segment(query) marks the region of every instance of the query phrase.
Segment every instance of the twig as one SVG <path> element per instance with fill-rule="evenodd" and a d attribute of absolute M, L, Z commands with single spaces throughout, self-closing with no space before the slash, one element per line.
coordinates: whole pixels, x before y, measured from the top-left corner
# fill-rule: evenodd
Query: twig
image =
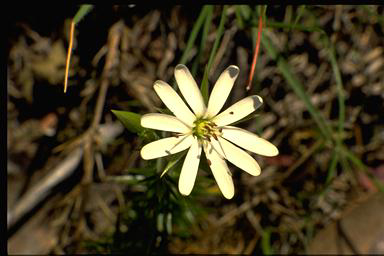
<path fill-rule="evenodd" d="M 235 26 L 225 32 L 219 48 L 216 54 L 211 68 L 209 76 L 210 78 L 222 60 L 224 55 L 226 54 L 228 47 L 229 44 L 234 35 L 237 31 L 237 27 Z"/>
<path fill-rule="evenodd" d="M 302 164 L 319 148 L 324 144 L 324 141 L 322 140 L 318 140 L 306 151 L 304 155 L 303 155 L 285 172 L 284 173 L 280 178 L 280 181 L 285 179 L 286 178 L 295 170 Z"/>
<path fill-rule="evenodd" d="M 90 126 L 86 132 L 88 136 L 84 136 L 83 147 L 84 145 L 84 175 L 81 183 L 82 197 L 81 206 L 79 212 L 79 216 L 83 216 L 85 211 L 85 205 L 88 200 L 89 194 L 89 187 L 92 182 L 94 166 L 94 147 L 96 131 L 98 130 L 102 115 L 109 84 L 109 77 L 112 69 L 117 58 L 117 51 L 121 36 L 123 31 L 124 25 L 123 21 L 119 21 L 110 28 L 108 36 L 108 52 L 106 56 L 106 60 L 102 74 L 100 88 L 94 112 L 94 117 Z M 84 233 L 86 227 L 84 218 L 79 218 L 74 236 L 80 239 Z"/>
<path fill-rule="evenodd" d="M 79 164 L 83 155 L 84 147 L 79 146 L 71 152 L 56 168 L 51 171 L 49 175 L 44 178 L 27 192 L 16 204 L 8 214 L 7 219 L 7 228 L 9 229 L 31 210 L 46 198 L 51 191 L 51 189 L 59 184 L 72 174 Z M 107 143 L 109 142 L 123 132 L 123 128 L 119 121 L 113 124 L 104 124 L 100 126 L 100 139 L 101 143 Z M 123 202 L 120 195 L 119 202 Z M 79 195 L 77 191 L 73 196 Z"/>
<path fill-rule="evenodd" d="M 214 225 L 217 227 L 218 227 L 228 222 L 237 216 L 246 212 L 254 206 L 260 203 L 260 197 L 254 197 L 252 200 L 248 201 L 245 202 L 238 207 L 232 210 L 219 219 Z"/>
<path fill-rule="evenodd" d="M 76 168 L 80 162 L 83 152 L 82 148 L 79 147 L 66 157 L 55 169 L 51 171 L 50 175 L 44 178 L 38 183 L 20 199 L 10 213 L 8 213 L 7 224 L 8 229 L 16 223 L 17 221 L 38 204 L 46 197 L 52 188 L 64 180 L 71 175 Z"/>

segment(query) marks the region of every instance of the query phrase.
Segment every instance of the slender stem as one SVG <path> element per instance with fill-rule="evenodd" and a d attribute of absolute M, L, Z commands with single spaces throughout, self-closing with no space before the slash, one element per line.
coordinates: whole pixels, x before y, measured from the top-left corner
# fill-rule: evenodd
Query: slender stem
<path fill-rule="evenodd" d="M 65 79 L 64 82 L 64 93 L 66 93 L 67 89 L 68 82 L 69 68 L 71 55 L 73 46 L 73 42 L 74 32 L 75 24 L 74 20 L 72 20 L 70 26 L 70 39 L 69 44 L 66 61 Z"/>
<path fill-rule="evenodd" d="M 253 78 L 258 56 L 259 52 L 260 44 L 260 40 L 262 35 L 262 31 L 263 23 L 262 15 L 259 15 L 259 19 L 258 34 L 255 50 L 255 52 L 252 63 L 251 70 L 249 76 L 249 80 L 246 89 L 248 92 L 251 88 Z"/>

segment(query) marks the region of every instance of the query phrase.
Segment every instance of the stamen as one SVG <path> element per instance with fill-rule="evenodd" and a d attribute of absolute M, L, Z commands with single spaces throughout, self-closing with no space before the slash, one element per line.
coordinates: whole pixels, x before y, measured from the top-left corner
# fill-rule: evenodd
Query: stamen
<path fill-rule="evenodd" d="M 211 137 L 212 137 L 216 140 L 218 140 L 218 135 L 219 137 L 222 133 L 222 129 L 218 127 L 215 123 L 209 120 L 199 119 L 195 121 L 195 127 L 193 127 L 192 131 L 193 135 L 197 137 L 199 140 L 204 141 L 211 142 Z"/>

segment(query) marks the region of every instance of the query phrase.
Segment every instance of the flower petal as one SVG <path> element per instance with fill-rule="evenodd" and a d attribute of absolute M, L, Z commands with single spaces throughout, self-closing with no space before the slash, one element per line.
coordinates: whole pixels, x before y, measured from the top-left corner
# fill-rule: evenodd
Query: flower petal
<path fill-rule="evenodd" d="M 147 144 L 142 148 L 140 153 L 142 158 L 146 160 L 158 158 L 177 153 L 186 149 L 190 147 L 193 141 L 193 135 L 184 135 L 186 136 L 172 137 L 164 138 Z"/>
<path fill-rule="evenodd" d="M 151 114 L 146 114 L 141 117 L 141 126 L 144 127 L 158 130 L 174 132 L 183 133 L 187 133 L 192 130 L 191 129 L 191 128 L 184 124 L 184 123 L 174 116 L 164 114 L 156 113 L 149 113 Z"/>
<path fill-rule="evenodd" d="M 245 98 L 237 102 L 221 113 L 215 117 L 214 117 L 212 121 L 217 124 L 215 125 L 222 126 L 227 125 L 235 122 L 241 119 L 250 114 L 254 111 L 260 106 L 261 106 L 263 101 L 261 97 L 256 95 L 254 95 Z"/>
<path fill-rule="evenodd" d="M 278 151 L 277 147 L 268 141 L 246 130 L 237 127 L 229 126 L 224 126 L 222 129 L 222 137 L 245 149 L 258 154 L 266 156 L 274 156 L 278 155 L 279 151 Z"/>
<path fill-rule="evenodd" d="M 260 167 L 254 158 L 251 157 L 248 153 L 236 146 L 224 139 L 218 136 L 218 140 L 211 140 L 211 144 L 220 155 L 236 166 L 254 176 L 259 176 L 261 171 Z"/>
<path fill-rule="evenodd" d="M 200 117 L 204 114 L 206 109 L 202 95 L 195 81 L 190 72 L 186 66 L 179 63 L 175 68 L 174 74 L 179 88 L 184 98 L 192 109 L 196 116 Z"/>
<path fill-rule="evenodd" d="M 208 163 L 211 169 L 215 179 L 221 191 L 225 198 L 230 199 L 234 196 L 234 186 L 230 171 L 225 161 L 210 144 L 211 143 L 208 143 L 204 145 L 204 152 L 205 152 Z"/>
<path fill-rule="evenodd" d="M 178 186 L 180 193 L 184 195 L 189 195 L 191 192 L 193 188 L 195 181 L 197 173 L 200 160 L 201 152 L 202 148 L 200 143 L 198 142 L 197 138 L 195 138 L 187 154 L 182 167 L 179 179 Z"/>
<path fill-rule="evenodd" d="M 210 95 L 208 106 L 205 116 L 206 118 L 210 118 L 214 116 L 219 113 L 228 97 L 229 94 L 239 73 L 239 69 L 237 66 L 231 65 L 222 73 L 216 82 Z"/>
<path fill-rule="evenodd" d="M 179 119 L 189 126 L 192 126 L 194 121 L 197 120 L 195 116 L 186 105 L 182 99 L 180 97 L 172 88 L 172 87 L 163 81 L 159 80 L 157 80 L 154 84 L 154 89 L 160 98 L 169 110 Z"/>

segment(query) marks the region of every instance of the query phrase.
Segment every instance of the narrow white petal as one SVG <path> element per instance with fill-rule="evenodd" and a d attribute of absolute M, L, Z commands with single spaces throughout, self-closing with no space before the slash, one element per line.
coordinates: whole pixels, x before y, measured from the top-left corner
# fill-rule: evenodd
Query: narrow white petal
<path fill-rule="evenodd" d="M 182 167 L 179 179 L 178 185 L 180 193 L 184 195 L 189 195 L 193 189 L 196 178 L 196 177 L 198 170 L 202 148 L 200 143 L 198 142 L 197 138 L 195 138 L 187 154 Z"/>
<path fill-rule="evenodd" d="M 173 90 L 171 86 L 164 82 L 160 80 L 157 80 L 154 84 L 154 89 L 160 98 L 169 110 L 179 119 L 185 123 L 189 126 L 192 126 L 196 118 L 195 116 L 186 105 L 184 102 L 177 93 Z"/>
<path fill-rule="evenodd" d="M 186 125 L 176 117 L 164 114 L 156 113 L 149 113 L 151 114 L 146 114 L 141 117 L 141 126 L 144 127 L 159 130 L 174 132 L 183 133 L 188 133 L 192 129 Z"/>
<path fill-rule="evenodd" d="M 225 161 L 216 151 L 210 144 L 211 143 L 208 143 L 204 145 L 204 152 L 205 152 L 208 163 L 211 169 L 215 179 L 221 191 L 225 198 L 230 199 L 234 196 L 234 186 L 230 171 Z"/>
<path fill-rule="evenodd" d="M 274 156 L 278 155 L 279 151 L 278 152 L 278 148 L 268 141 L 246 130 L 236 127 L 230 126 L 226 126 L 222 128 L 222 137 L 245 149 L 258 154 L 266 156 Z"/>
<path fill-rule="evenodd" d="M 141 150 L 141 157 L 146 160 L 158 158 L 177 153 L 186 149 L 190 147 L 193 141 L 193 135 L 185 135 L 187 136 L 172 137 L 164 138 L 150 143 L 145 145 Z"/>
<path fill-rule="evenodd" d="M 211 143 L 218 153 L 223 157 L 236 166 L 254 176 L 260 175 L 260 167 L 254 158 L 251 157 L 248 153 L 236 146 L 224 139 L 218 136 L 218 141 L 211 139 Z"/>
<path fill-rule="evenodd" d="M 239 69 L 237 66 L 231 65 L 222 73 L 216 82 L 210 95 L 207 109 L 205 117 L 210 118 L 214 116 L 219 113 L 228 97 L 229 94 L 239 73 Z"/>
<path fill-rule="evenodd" d="M 196 116 L 200 117 L 204 114 L 206 109 L 202 95 L 193 77 L 188 69 L 185 65 L 180 64 L 175 67 L 174 75 L 179 88 L 184 98 L 192 109 Z"/>
<path fill-rule="evenodd" d="M 261 97 L 256 95 L 254 95 L 245 98 L 237 102 L 221 113 L 215 117 L 214 117 L 212 121 L 216 123 L 216 125 L 221 126 L 227 125 L 235 122 L 245 117 L 250 114 L 254 111 L 260 106 L 261 106 L 263 101 Z"/>

